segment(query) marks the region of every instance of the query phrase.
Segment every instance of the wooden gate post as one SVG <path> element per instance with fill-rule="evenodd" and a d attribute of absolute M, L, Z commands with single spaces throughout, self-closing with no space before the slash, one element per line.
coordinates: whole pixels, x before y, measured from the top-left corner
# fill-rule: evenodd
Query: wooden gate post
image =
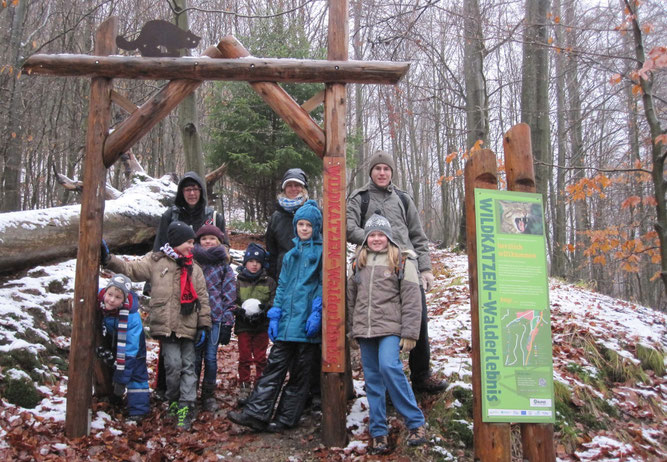
<path fill-rule="evenodd" d="M 482 421 L 481 382 L 481 365 L 480 348 L 478 284 L 475 206 L 474 188 L 497 189 L 497 174 L 496 157 L 492 150 L 485 149 L 478 151 L 474 151 L 466 164 L 464 173 L 465 189 L 466 238 L 469 268 L 469 280 L 472 332 L 472 360 L 474 459 L 483 462 L 509 462 L 511 458 L 510 423 L 487 423 Z"/>
<path fill-rule="evenodd" d="M 535 193 L 536 189 L 531 140 L 529 124 L 521 123 L 511 128 L 505 135 L 503 141 L 508 189 L 512 191 Z M 521 428 L 523 455 L 524 460 L 532 462 L 550 462 L 555 460 L 553 424 L 527 423 L 522 423 Z"/>
<path fill-rule="evenodd" d="M 347 440 L 346 420 L 347 406 L 345 390 L 345 314 L 346 248 L 346 208 L 345 204 L 346 178 L 346 85 L 337 83 L 325 85 L 325 128 L 326 138 L 324 164 L 324 233 L 323 286 L 322 385 L 322 406 L 323 416 L 321 430 L 323 443 L 330 447 L 345 447 Z M 348 60 L 348 0 L 329 1 L 328 60 Z"/>
<path fill-rule="evenodd" d="M 84 170 L 85 187 L 82 194 L 82 198 L 73 308 L 72 332 L 69 359 L 68 382 L 65 429 L 66 435 L 71 438 L 83 436 L 89 433 L 89 414 L 91 405 L 95 330 L 95 314 L 97 302 L 98 277 L 105 199 L 106 169 L 103 162 L 103 149 L 111 118 L 111 100 L 112 80 L 107 78 L 92 78 L 91 84 Z M 111 17 L 98 27 L 95 38 L 95 55 L 108 55 L 115 53 L 115 40 L 118 28 L 118 17 Z"/>

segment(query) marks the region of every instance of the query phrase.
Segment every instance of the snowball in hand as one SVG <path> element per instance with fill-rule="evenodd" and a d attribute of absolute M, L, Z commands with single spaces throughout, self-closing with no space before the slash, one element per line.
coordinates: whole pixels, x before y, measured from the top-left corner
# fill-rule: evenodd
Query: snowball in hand
<path fill-rule="evenodd" d="M 244 310 L 247 317 L 251 317 L 260 313 L 261 312 L 260 303 L 261 302 L 257 299 L 252 298 L 245 301 L 242 305 L 242 309 Z"/>

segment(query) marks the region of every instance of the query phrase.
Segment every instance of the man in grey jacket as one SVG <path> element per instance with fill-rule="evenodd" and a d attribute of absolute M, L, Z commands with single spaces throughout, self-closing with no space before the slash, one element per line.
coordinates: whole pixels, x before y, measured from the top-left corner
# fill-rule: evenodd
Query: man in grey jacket
<path fill-rule="evenodd" d="M 384 151 L 376 151 L 370 162 L 370 181 L 364 186 L 354 191 L 348 199 L 347 208 L 347 240 L 354 244 L 362 244 L 364 237 L 364 226 L 367 218 L 376 213 L 383 215 L 390 222 L 393 238 L 402 249 L 413 250 L 417 255 L 417 262 L 422 284 L 421 292 L 422 310 L 420 333 L 416 347 L 410 352 L 409 361 L 412 386 L 415 391 L 423 391 L 436 394 L 448 386 L 447 382 L 433 377 L 430 370 L 430 348 L 428 336 L 428 322 L 425 292 L 430 290 L 434 282 L 428 246 L 428 239 L 423 230 L 417 209 L 409 195 L 395 187 L 391 181 L 395 168 L 392 156 Z"/>

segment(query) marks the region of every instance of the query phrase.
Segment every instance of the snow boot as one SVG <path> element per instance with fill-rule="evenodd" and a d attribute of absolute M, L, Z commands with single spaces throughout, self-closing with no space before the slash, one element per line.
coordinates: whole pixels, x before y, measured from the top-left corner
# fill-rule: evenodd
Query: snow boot
<path fill-rule="evenodd" d="M 213 412 L 217 410 L 218 406 L 215 397 L 215 392 L 216 386 L 214 384 L 202 383 L 201 399 L 202 405 L 201 407 L 203 411 Z"/>
<path fill-rule="evenodd" d="M 252 386 L 251 382 L 242 382 L 239 387 L 239 397 L 237 402 L 239 407 L 240 407 L 246 404 L 250 395 L 252 391 Z"/>

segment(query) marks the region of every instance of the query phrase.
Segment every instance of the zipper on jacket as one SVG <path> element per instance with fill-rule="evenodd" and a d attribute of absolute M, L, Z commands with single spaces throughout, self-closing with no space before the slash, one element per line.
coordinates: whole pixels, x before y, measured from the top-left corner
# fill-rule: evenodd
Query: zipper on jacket
<path fill-rule="evenodd" d="M 371 311 L 372 295 L 374 278 L 374 274 L 376 266 L 376 262 L 377 254 L 373 252 L 373 265 L 371 269 L 370 281 L 369 282 L 368 300 L 367 321 L 367 337 L 371 337 Z"/>

